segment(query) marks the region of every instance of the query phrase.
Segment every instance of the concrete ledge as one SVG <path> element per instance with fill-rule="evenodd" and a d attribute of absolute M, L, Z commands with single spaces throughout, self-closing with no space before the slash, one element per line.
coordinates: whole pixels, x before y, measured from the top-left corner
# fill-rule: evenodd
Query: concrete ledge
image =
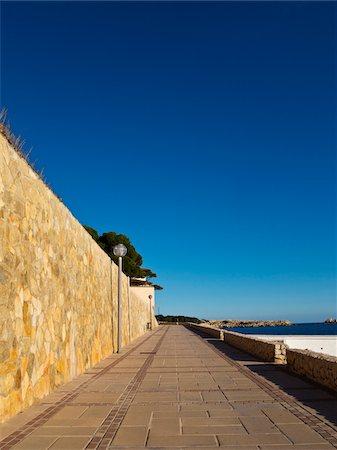
<path fill-rule="evenodd" d="M 292 372 L 298 375 L 302 376 L 331 389 L 337 392 L 337 357 L 335 357 L 307 350 L 293 349 L 287 349 L 287 368 Z"/>

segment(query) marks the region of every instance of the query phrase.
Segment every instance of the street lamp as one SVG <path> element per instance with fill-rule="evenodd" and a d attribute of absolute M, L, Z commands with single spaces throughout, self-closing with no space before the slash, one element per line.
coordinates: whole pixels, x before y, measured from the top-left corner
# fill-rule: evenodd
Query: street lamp
<path fill-rule="evenodd" d="M 118 265 L 119 269 L 118 274 L 118 332 L 117 349 L 117 353 L 119 353 L 121 349 L 122 335 L 122 258 L 127 254 L 127 248 L 122 244 L 118 244 L 113 247 L 113 251 L 114 255 L 118 257 Z"/>
<path fill-rule="evenodd" d="M 149 302 L 149 306 L 150 306 L 149 310 L 150 316 L 150 322 L 149 320 L 150 326 L 150 330 L 152 330 L 152 295 L 149 295 L 148 297 L 150 301 Z"/>

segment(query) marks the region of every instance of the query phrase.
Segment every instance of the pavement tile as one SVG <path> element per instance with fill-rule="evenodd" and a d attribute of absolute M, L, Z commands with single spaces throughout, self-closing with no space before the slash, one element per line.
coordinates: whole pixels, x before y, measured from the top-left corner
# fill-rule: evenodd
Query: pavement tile
<path fill-rule="evenodd" d="M 256 446 L 252 446 L 240 445 L 239 446 L 235 445 L 235 446 L 230 445 L 225 447 L 226 448 L 229 450 L 260 450 L 260 447 Z M 183 450 L 195 450 L 195 446 L 194 448 L 190 447 L 184 447 Z M 210 449 L 215 450 L 215 449 L 219 450 L 219 449 L 218 445 L 217 447 L 210 447 L 212 448 L 206 447 L 210 450 Z M 206 448 L 204 447 L 197 447 L 200 448 Z M 166 448 L 164 449 L 166 450 Z"/>
<path fill-rule="evenodd" d="M 29 436 L 19 443 L 12 448 L 16 450 L 18 449 L 23 450 L 43 450 L 47 449 L 56 441 L 57 437 L 53 436 L 54 437 L 31 437 Z"/>
<path fill-rule="evenodd" d="M 117 399 L 118 399 L 119 395 L 120 394 L 114 393 L 105 393 L 95 392 L 91 392 L 89 393 L 84 393 L 79 395 L 72 400 L 72 404 L 81 403 L 107 403 L 114 404 Z"/>
<path fill-rule="evenodd" d="M 210 409 L 209 408 L 208 413 L 211 418 L 222 418 L 233 417 L 237 418 L 238 416 L 238 412 L 233 410 L 221 409 Z"/>
<path fill-rule="evenodd" d="M 5 425 L 0 425 L 0 440 L 3 439 L 9 435 L 16 431 L 17 428 L 15 427 L 11 427 L 7 426 L 4 424 Z"/>
<path fill-rule="evenodd" d="M 111 409 L 111 406 L 105 406 L 101 405 L 103 406 L 89 406 L 85 411 L 80 417 L 82 419 L 92 417 L 99 418 L 103 418 L 107 416 Z"/>
<path fill-rule="evenodd" d="M 224 435 L 231 434 L 229 435 L 238 434 L 248 434 L 242 425 L 241 425 L 211 426 L 205 426 L 183 426 L 183 435 L 196 435 L 200 434 L 205 435 Z"/>
<path fill-rule="evenodd" d="M 319 434 L 314 431 L 308 426 L 304 424 L 278 424 L 278 428 L 295 444 L 310 444 L 321 443 L 326 442 Z"/>
<path fill-rule="evenodd" d="M 68 418 L 72 419 L 75 418 L 79 418 L 88 408 L 88 406 L 76 406 L 70 405 L 72 406 L 67 406 L 63 407 L 60 411 L 53 415 L 53 418 L 63 419 Z"/>
<path fill-rule="evenodd" d="M 50 427 L 93 427 L 97 428 L 102 422 L 105 419 L 103 418 L 90 417 L 84 418 L 81 417 L 77 419 L 56 419 L 52 417 L 52 418 L 45 422 L 43 426 Z"/>
<path fill-rule="evenodd" d="M 203 427 L 210 426 L 221 426 L 234 425 L 238 425 L 242 426 L 240 420 L 236 417 L 219 417 L 215 418 L 209 417 L 185 417 L 181 419 L 182 421 L 182 425 L 183 427 L 188 426 Z"/>
<path fill-rule="evenodd" d="M 123 426 L 145 426 L 149 424 L 151 418 L 152 412 L 148 411 L 141 414 L 134 412 L 128 412 L 123 420 L 122 425 Z"/>
<path fill-rule="evenodd" d="M 312 389 L 312 384 L 304 380 L 279 369 L 277 369 L 269 372 L 266 376 L 269 382 L 277 386 L 282 388 L 305 389 Z M 261 374 L 263 373 L 263 368 L 260 368 L 257 372 Z"/>
<path fill-rule="evenodd" d="M 272 400 L 272 397 L 270 396 L 261 389 L 257 389 L 255 390 L 224 390 L 223 392 L 225 396 L 228 400 L 233 401 L 238 400 L 236 401 L 259 400 Z"/>
<path fill-rule="evenodd" d="M 179 401 L 183 402 L 186 401 L 202 401 L 202 398 L 200 392 L 179 392 Z"/>
<path fill-rule="evenodd" d="M 207 411 L 198 410 L 196 411 L 157 411 L 153 412 L 153 418 L 167 418 L 180 417 L 182 418 L 189 417 L 208 418 Z"/>
<path fill-rule="evenodd" d="M 206 411 L 211 410 L 231 410 L 233 409 L 230 404 L 226 402 L 222 403 L 208 403 L 205 402 L 201 403 L 180 404 L 181 411 L 202 410 Z"/>
<path fill-rule="evenodd" d="M 263 406 L 262 406 L 255 402 L 246 403 L 242 404 L 240 401 L 240 403 L 232 402 L 231 404 L 235 413 L 239 415 L 240 416 L 251 416 L 256 417 L 261 416 L 265 416 L 265 415 L 262 410 Z M 271 406 L 267 404 L 266 404 L 266 406 Z"/>
<path fill-rule="evenodd" d="M 29 436 L 90 436 L 94 434 L 97 428 L 98 427 L 70 427 L 42 426 L 36 430 Z"/>
<path fill-rule="evenodd" d="M 237 445 L 235 446 L 248 445 L 275 444 L 290 444 L 289 440 L 281 434 L 265 434 L 243 435 L 231 435 L 226 434 L 226 435 L 217 435 L 220 445 L 220 446 Z"/>
<path fill-rule="evenodd" d="M 201 392 L 202 397 L 205 402 L 227 402 L 227 400 L 223 393 L 219 390 L 217 391 L 205 391 Z"/>
<path fill-rule="evenodd" d="M 149 402 L 173 402 L 177 401 L 177 393 L 173 392 L 164 392 L 166 393 L 158 392 L 145 392 L 147 393 L 141 392 L 143 393 L 137 393 L 134 398 L 134 402 L 136 403 Z"/>
<path fill-rule="evenodd" d="M 90 438 L 86 437 L 78 436 L 80 437 L 62 437 L 57 440 L 50 448 L 50 450 L 82 450 L 86 445 L 89 442 Z"/>
<path fill-rule="evenodd" d="M 161 447 L 165 448 L 170 447 L 174 447 L 174 448 L 182 446 L 201 447 L 203 446 L 208 447 L 216 446 L 216 440 L 214 436 L 208 435 L 182 436 L 184 435 L 176 436 L 151 436 L 151 433 L 147 442 L 147 447 Z"/>
<path fill-rule="evenodd" d="M 297 445 L 298 444 L 292 445 L 263 445 L 259 446 L 261 450 L 334 450 L 337 448 L 328 443 L 324 443 L 322 444 L 317 444 L 311 445 L 313 444 Z"/>
<path fill-rule="evenodd" d="M 289 424 L 294 423 L 302 423 L 300 419 L 295 416 L 295 415 L 283 408 L 275 409 L 277 408 L 263 408 L 262 411 L 268 416 L 270 420 L 276 424 L 289 423 Z"/>
<path fill-rule="evenodd" d="M 197 383 L 197 388 L 201 390 L 201 391 L 214 390 L 218 389 L 220 387 L 214 382 L 204 382 L 202 381 Z"/>
<path fill-rule="evenodd" d="M 144 446 L 146 440 L 148 428 L 144 426 L 131 426 L 133 427 L 125 426 L 121 426 L 118 431 L 111 445 L 112 447 L 127 446 Z"/>
<path fill-rule="evenodd" d="M 179 381 L 178 383 L 178 387 L 180 391 L 193 389 L 198 390 L 199 390 L 199 388 L 197 382 L 185 382 Z"/>
<path fill-rule="evenodd" d="M 180 431 L 180 423 L 179 418 L 169 418 L 161 419 L 155 418 L 151 420 L 150 429 L 150 436 L 156 436 L 177 435 L 181 434 Z"/>
<path fill-rule="evenodd" d="M 166 411 L 164 412 L 173 411 L 178 411 L 178 405 L 176 404 L 165 404 L 161 403 L 157 404 L 152 403 L 150 404 L 133 404 L 129 407 L 128 412 L 136 412 L 140 414 L 150 411 L 150 412 L 155 411 Z"/>
<path fill-rule="evenodd" d="M 214 446 L 208 447 L 210 446 L 204 447 L 206 446 L 200 446 L 196 447 L 182 447 L 181 450 L 195 450 L 197 448 L 207 448 L 207 450 L 219 450 L 219 448 L 217 445 L 216 447 Z M 165 447 L 165 450 L 169 449 L 167 448 L 169 447 Z M 258 449 L 257 448 L 257 447 L 253 449 L 254 450 Z M 173 448 L 176 450 L 176 447 Z M 163 448 L 164 447 L 160 448 L 163 449 Z M 242 446 L 241 449 L 242 450 Z M 245 450 L 244 448 L 243 450 Z"/>
<path fill-rule="evenodd" d="M 177 384 L 173 385 L 175 384 L 168 385 L 170 384 L 160 384 L 159 387 L 155 388 L 157 390 L 161 392 L 170 391 L 177 391 L 178 389 L 178 388 Z"/>
<path fill-rule="evenodd" d="M 241 417 L 240 420 L 248 432 L 249 434 L 264 433 L 280 433 L 279 429 L 275 427 L 275 425 L 266 417 Z"/>

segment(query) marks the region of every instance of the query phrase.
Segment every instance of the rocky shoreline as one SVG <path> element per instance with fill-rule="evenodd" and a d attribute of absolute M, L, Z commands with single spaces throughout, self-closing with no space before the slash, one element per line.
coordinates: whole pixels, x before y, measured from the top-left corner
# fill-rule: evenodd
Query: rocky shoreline
<path fill-rule="evenodd" d="M 259 321 L 257 320 L 207 320 L 203 324 L 217 328 L 227 328 L 260 327 L 264 327 L 287 326 L 291 326 L 295 324 L 287 320 L 274 320 L 276 321 L 264 320 Z"/>
<path fill-rule="evenodd" d="M 327 319 L 323 322 L 326 324 L 335 324 L 337 323 L 337 319 L 330 318 L 328 319 Z"/>

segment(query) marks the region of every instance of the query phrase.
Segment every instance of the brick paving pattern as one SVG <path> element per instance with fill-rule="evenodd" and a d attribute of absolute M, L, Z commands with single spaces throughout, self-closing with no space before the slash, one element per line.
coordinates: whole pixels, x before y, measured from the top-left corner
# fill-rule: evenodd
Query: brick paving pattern
<path fill-rule="evenodd" d="M 334 394 L 289 374 L 280 367 L 269 363 L 264 363 L 217 340 L 203 337 L 181 326 L 162 326 L 128 346 L 120 355 L 112 355 L 84 374 L 63 386 L 34 406 L 0 426 L 0 449 L 44 450 L 109 449 L 139 449 L 143 448 L 162 449 L 228 448 L 234 450 L 328 450 L 337 448 L 337 399 Z"/>

